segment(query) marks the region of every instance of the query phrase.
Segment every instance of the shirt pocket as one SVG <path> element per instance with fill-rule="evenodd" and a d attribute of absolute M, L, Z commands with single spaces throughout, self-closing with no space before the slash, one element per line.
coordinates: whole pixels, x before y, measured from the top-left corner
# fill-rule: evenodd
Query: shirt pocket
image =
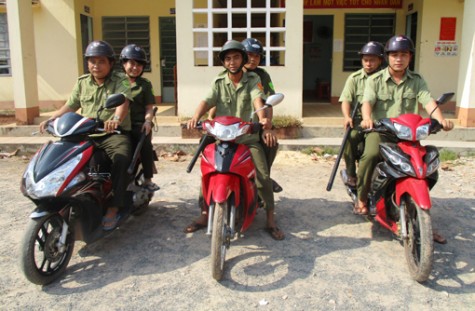
<path fill-rule="evenodd" d="M 388 93 L 384 93 L 381 92 L 377 93 L 377 102 L 376 100 L 375 110 L 382 111 L 388 111 L 390 106 L 393 99 L 392 95 Z"/>
<path fill-rule="evenodd" d="M 402 95 L 403 112 L 401 113 L 406 113 L 411 112 L 415 113 L 417 111 L 416 106 L 417 108 L 417 97 L 416 93 L 411 90 L 412 91 L 405 91 Z"/>
<path fill-rule="evenodd" d="M 90 109 L 94 104 L 94 95 L 92 94 L 81 94 L 80 97 L 80 101 L 81 107 L 83 110 L 86 109 Z"/>

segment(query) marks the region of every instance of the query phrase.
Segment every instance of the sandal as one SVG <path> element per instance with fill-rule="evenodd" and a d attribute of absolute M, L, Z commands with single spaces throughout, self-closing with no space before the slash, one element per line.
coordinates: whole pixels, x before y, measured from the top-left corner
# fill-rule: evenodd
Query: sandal
<path fill-rule="evenodd" d="M 207 224 L 201 224 L 194 221 L 186 227 L 185 228 L 183 231 L 185 232 L 183 233 L 191 233 L 207 227 Z"/>
<path fill-rule="evenodd" d="M 144 188 L 151 192 L 154 192 L 159 190 L 161 188 L 158 185 L 152 182 L 153 183 L 149 183 L 145 185 L 144 184 Z"/>
<path fill-rule="evenodd" d="M 271 179 L 273 187 L 273 191 L 274 193 L 278 193 L 282 191 L 283 189 L 275 180 Z"/>
<path fill-rule="evenodd" d="M 433 232 L 433 240 L 437 243 L 442 244 L 446 244 L 447 242 L 447 240 L 441 235 L 435 232 Z"/>
<path fill-rule="evenodd" d="M 115 217 L 110 217 L 104 216 L 102 220 L 103 230 L 108 231 L 110 231 L 116 228 L 121 217 L 118 213 Z"/>
<path fill-rule="evenodd" d="M 357 203 L 354 205 L 353 212 L 356 215 L 367 215 L 368 213 L 368 209 L 365 205 L 361 206 Z"/>
<path fill-rule="evenodd" d="M 357 181 L 356 177 L 348 177 L 347 183 L 346 183 L 349 187 L 356 188 L 357 182 Z"/>
<path fill-rule="evenodd" d="M 274 240 L 281 240 L 285 239 L 285 235 L 283 231 L 281 230 L 276 226 L 277 227 L 269 227 L 264 230 L 269 233 Z"/>

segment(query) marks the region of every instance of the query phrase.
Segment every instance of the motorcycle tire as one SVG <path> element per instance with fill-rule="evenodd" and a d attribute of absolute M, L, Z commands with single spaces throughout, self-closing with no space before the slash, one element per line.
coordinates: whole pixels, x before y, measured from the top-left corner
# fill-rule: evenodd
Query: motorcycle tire
<path fill-rule="evenodd" d="M 411 277 L 418 282 L 421 283 L 426 281 L 431 273 L 433 261 L 433 247 L 432 226 L 430 212 L 419 207 L 412 198 L 411 196 L 407 195 L 403 198 L 403 203 L 405 207 L 406 226 L 408 237 L 403 241 L 406 259 Z"/>
<path fill-rule="evenodd" d="M 69 229 L 63 251 L 58 248 L 58 244 L 65 219 L 58 214 L 53 214 L 30 220 L 25 233 L 22 244 L 21 259 L 21 267 L 24 274 L 29 281 L 38 285 L 46 285 L 51 283 L 60 277 L 64 272 L 70 260 L 73 251 L 75 240 L 71 229 Z"/>
<path fill-rule="evenodd" d="M 227 246 L 226 245 L 226 234 L 228 230 L 228 223 L 227 219 L 228 211 L 228 202 L 222 203 L 215 203 L 213 222 L 211 244 L 211 265 L 212 275 L 214 279 L 218 281 L 222 279 L 224 268 L 225 259 Z"/>

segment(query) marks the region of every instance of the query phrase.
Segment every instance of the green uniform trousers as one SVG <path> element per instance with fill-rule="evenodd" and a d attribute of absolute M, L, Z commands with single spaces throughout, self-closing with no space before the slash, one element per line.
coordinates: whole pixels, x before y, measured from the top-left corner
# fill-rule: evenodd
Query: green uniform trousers
<path fill-rule="evenodd" d="M 120 209 L 125 207 L 126 197 L 126 191 L 130 178 L 127 172 L 128 167 L 131 161 L 131 145 L 129 136 L 125 134 L 116 134 L 96 137 L 93 140 L 96 147 L 104 150 L 112 162 L 111 173 L 113 192 L 113 196 L 111 204 L 112 207 L 117 207 Z"/>
<path fill-rule="evenodd" d="M 345 145 L 343 154 L 346 167 L 347 173 L 349 177 L 356 177 L 356 165 L 357 157 L 359 153 L 358 149 L 358 145 L 364 141 L 365 134 L 355 129 L 351 129 L 349 134 Z"/>
<path fill-rule="evenodd" d="M 375 132 L 370 133 L 366 134 L 365 141 L 365 146 L 363 154 L 359 161 L 359 166 L 357 172 L 357 194 L 360 201 L 366 202 L 368 197 L 371 179 L 373 172 L 377 164 L 380 160 L 379 147 L 380 141 L 381 143 L 383 139 L 380 134 Z"/>

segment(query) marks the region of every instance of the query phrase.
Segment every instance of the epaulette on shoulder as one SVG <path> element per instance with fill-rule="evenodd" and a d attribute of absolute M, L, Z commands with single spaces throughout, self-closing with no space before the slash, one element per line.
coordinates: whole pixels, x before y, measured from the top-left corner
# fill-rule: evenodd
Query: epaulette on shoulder
<path fill-rule="evenodd" d="M 90 76 L 89 72 L 88 74 L 84 74 L 78 77 L 78 80 L 82 80 L 89 77 Z"/>

